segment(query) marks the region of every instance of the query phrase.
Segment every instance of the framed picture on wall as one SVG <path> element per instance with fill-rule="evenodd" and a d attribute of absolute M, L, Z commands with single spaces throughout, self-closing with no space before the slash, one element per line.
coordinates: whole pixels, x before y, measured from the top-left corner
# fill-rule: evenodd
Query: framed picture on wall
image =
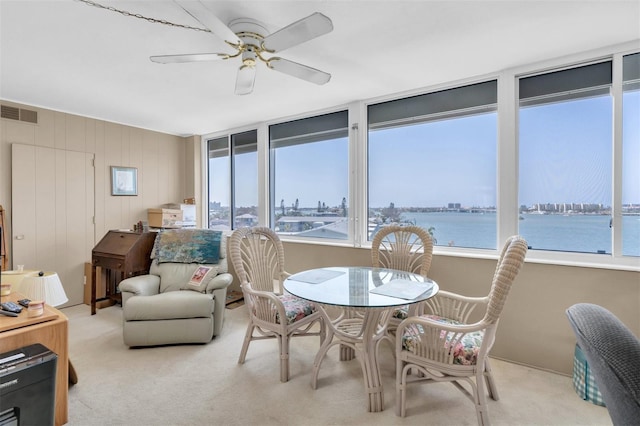
<path fill-rule="evenodd" d="M 129 167 L 123 167 L 111 166 L 111 178 L 112 190 L 111 194 L 115 196 L 137 196 L 137 168 Z"/>

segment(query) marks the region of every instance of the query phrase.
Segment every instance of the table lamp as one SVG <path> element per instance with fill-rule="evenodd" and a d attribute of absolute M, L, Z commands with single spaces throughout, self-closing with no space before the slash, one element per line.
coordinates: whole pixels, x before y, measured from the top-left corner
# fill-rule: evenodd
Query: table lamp
<path fill-rule="evenodd" d="M 1 271 L 1 278 L 2 284 L 9 284 L 11 287 L 11 291 L 14 292 L 20 293 L 20 284 L 23 278 L 27 275 L 38 271 L 33 270 L 25 270 L 21 271 L 17 270 L 11 270 L 7 271 Z"/>
<path fill-rule="evenodd" d="M 67 302 L 68 300 L 59 276 L 54 272 L 40 272 L 29 272 L 21 281 L 19 290 L 22 295 L 31 300 L 41 300 L 51 306 L 58 306 Z M 74 385 L 78 380 L 77 375 L 70 358 L 68 362 L 69 374 L 69 382 Z"/>
<path fill-rule="evenodd" d="M 54 272 L 44 272 L 33 272 L 26 275 L 20 283 L 20 287 L 19 291 L 27 298 L 33 300 L 42 300 L 47 304 L 54 307 L 66 303 L 68 299 L 58 275 Z"/>

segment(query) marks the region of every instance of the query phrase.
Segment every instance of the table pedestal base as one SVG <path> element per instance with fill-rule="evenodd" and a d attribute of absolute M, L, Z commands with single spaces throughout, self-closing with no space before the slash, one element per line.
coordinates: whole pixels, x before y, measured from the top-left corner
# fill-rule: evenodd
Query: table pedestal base
<path fill-rule="evenodd" d="M 354 359 L 355 357 L 355 351 L 351 347 L 344 345 L 340 345 L 340 358 L 339 356 L 340 361 L 349 361 Z"/>
<path fill-rule="evenodd" d="M 367 395 L 369 412 L 379 412 L 384 410 L 384 396 L 377 355 L 377 346 L 380 340 L 384 337 L 391 309 L 367 309 L 362 316 L 356 314 L 354 319 L 348 313 L 344 313 L 333 321 L 322 307 L 323 315 L 327 325 L 327 335 L 315 359 L 311 385 L 313 389 L 317 389 L 317 380 L 321 364 L 328 350 L 335 345 L 340 345 L 340 361 L 346 361 L 357 358 L 361 365 L 363 373 Z"/>

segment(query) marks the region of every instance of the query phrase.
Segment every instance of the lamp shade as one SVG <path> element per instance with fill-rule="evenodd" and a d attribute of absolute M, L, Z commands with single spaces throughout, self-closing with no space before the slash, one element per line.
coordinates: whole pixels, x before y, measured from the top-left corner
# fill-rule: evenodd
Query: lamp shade
<path fill-rule="evenodd" d="M 41 275 L 37 272 L 26 274 L 20 283 L 20 293 L 30 300 L 42 300 L 47 304 L 54 307 L 66 303 L 68 299 L 58 275 L 54 272 L 46 272 Z"/>
<path fill-rule="evenodd" d="M 37 272 L 33 270 L 13 271 L 1 271 L 1 280 L 2 284 L 11 284 L 12 290 L 16 292 L 20 292 L 20 284 L 25 276 L 32 273 Z"/>

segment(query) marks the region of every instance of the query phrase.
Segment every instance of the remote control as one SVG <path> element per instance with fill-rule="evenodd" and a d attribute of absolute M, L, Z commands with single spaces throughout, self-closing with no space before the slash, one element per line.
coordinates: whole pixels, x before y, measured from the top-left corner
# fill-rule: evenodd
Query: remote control
<path fill-rule="evenodd" d="M 22 306 L 26 308 L 27 308 L 29 303 L 32 300 L 24 298 L 26 299 L 22 299 L 18 300 L 18 303 Z"/>
<path fill-rule="evenodd" d="M 10 302 L 5 302 L 0 304 L 3 310 L 15 313 L 17 314 L 21 312 L 23 308 L 17 304 L 13 302 L 9 301 Z"/>
<path fill-rule="evenodd" d="M 3 310 L 0 309 L 0 315 L 3 315 L 13 317 L 18 317 L 18 314 L 16 313 Z"/>

